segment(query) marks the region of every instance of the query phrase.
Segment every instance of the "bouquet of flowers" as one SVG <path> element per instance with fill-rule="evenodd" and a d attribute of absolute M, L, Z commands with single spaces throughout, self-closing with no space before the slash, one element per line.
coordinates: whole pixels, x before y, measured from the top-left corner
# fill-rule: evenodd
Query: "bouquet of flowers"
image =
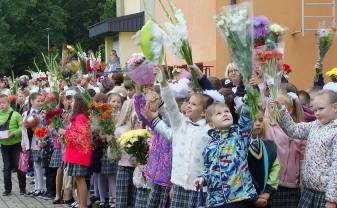
<path fill-rule="evenodd" d="M 151 136 L 151 134 L 148 130 L 144 129 L 139 129 L 135 130 L 132 130 L 122 134 L 119 139 L 119 142 L 122 146 L 126 153 L 127 153 L 132 156 L 136 159 L 137 163 L 144 165 L 146 164 L 148 157 L 148 152 L 149 148 L 148 141 L 147 141 Z"/>
<path fill-rule="evenodd" d="M 98 119 L 99 120 L 95 120 L 100 128 L 101 126 L 101 130 L 104 135 L 114 135 L 115 127 L 115 120 L 112 115 L 112 107 L 110 104 L 102 103 L 94 101 L 91 101 L 89 108 L 91 111 L 93 117 Z M 110 147 L 111 153 L 115 156 L 113 157 L 116 161 L 120 160 L 121 156 L 121 151 L 116 139 L 111 139 L 108 144 Z"/>
<path fill-rule="evenodd" d="M 317 34 L 317 40 L 318 52 L 318 56 L 317 63 L 315 67 L 316 73 L 315 78 L 315 82 L 318 82 L 322 73 L 322 64 L 325 57 L 327 53 L 334 41 L 336 34 L 336 28 L 334 27 L 324 28 L 322 25 L 321 27 L 323 28 L 318 29 Z"/>
<path fill-rule="evenodd" d="M 328 28 L 323 28 L 318 30 L 317 34 L 317 38 L 319 54 L 319 62 L 322 63 L 324 58 L 325 57 L 333 42 L 336 34 L 336 28 L 332 27 Z"/>
<path fill-rule="evenodd" d="M 47 112 L 45 117 L 47 124 L 49 124 L 51 123 L 53 128 L 57 129 L 59 128 L 63 128 L 63 123 L 61 117 L 61 116 L 63 112 L 63 110 L 59 108 L 55 109 L 52 109 L 48 111 Z"/>
<path fill-rule="evenodd" d="M 90 54 L 89 59 L 90 69 L 95 72 L 99 71 L 100 69 L 101 71 L 101 53 L 99 50 L 96 54 L 95 56 L 93 53 Z"/>
<path fill-rule="evenodd" d="M 157 24 L 158 26 L 161 30 L 157 30 L 163 35 L 164 45 L 166 47 L 170 50 L 170 52 L 179 58 L 185 60 L 188 65 L 193 65 L 192 49 L 188 40 L 188 32 L 185 18 L 183 13 L 174 7 L 172 0 L 167 0 L 167 2 L 169 9 L 166 8 L 162 0 L 158 0 L 168 20 L 163 26 Z M 197 77 L 196 73 L 192 70 L 192 80 L 196 91 L 201 91 L 201 89 Z M 155 20 L 152 18 L 153 22 Z M 162 40 L 160 38 L 160 43 Z"/>
<path fill-rule="evenodd" d="M 26 128 L 30 128 L 34 129 L 35 128 L 39 125 L 40 121 L 40 118 L 37 116 L 28 116 L 25 120 L 24 118 L 23 125 Z"/>
<path fill-rule="evenodd" d="M 86 74 L 86 69 L 87 55 L 83 50 L 80 44 L 78 44 L 80 43 L 76 44 L 75 48 L 76 48 L 78 58 L 79 58 L 81 65 L 82 74 Z"/>
<path fill-rule="evenodd" d="M 145 57 L 153 63 L 156 64 L 161 64 L 163 56 L 163 41 L 164 43 L 163 35 L 163 31 L 159 26 L 159 25 L 152 20 L 148 20 L 145 25 L 144 25 L 140 31 L 140 45 L 143 53 Z"/>
<path fill-rule="evenodd" d="M 237 66 L 240 72 L 243 77 L 243 82 L 246 87 L 247 97 L 247 102 L 251 109 L 251 117 L 254 118 L 258 110 L 259 100 L 259 92 L 251 86 L 250 87 L 249 81 L 252 75 L 253 70 L 253 55 L 252 48 L 253 44 L 252 29 L 251 13 L 252 8 L 250 3 L 244 3 L 240 4 L 224 7 L 223 11 L 218 14 L 215 18 L 215 22 L 225 41 L 229 49 L 233 61 Z"/>
<path fill-rule="evenodd" d="M 267 38 L 267 36 L 269 32 L 269 19 L 265 16 L 254 16 L 252 20 L 254 28 L 254 48 L 265 45 L 265 42 Z"/>
<path fill-rule="evenodd" d="M 154 84 L 155 76 L 153 72 L 153 66 L 143 55 L 143 54 L 138 53 L 134 53 L 131 57 L 127 62 L 127 69 L 126 73 L 128 77 L 136 83 L 140 85 L 150 85 Z"/>
<path fill-rule="evenodd" d="M 45 137 L 47 136 L 48 132 L 48 128 L 44 127 L 43 127 L 36 129 L 34 132 L 34 133 L 37 137 L 41 143 L 45 142 Z"/>

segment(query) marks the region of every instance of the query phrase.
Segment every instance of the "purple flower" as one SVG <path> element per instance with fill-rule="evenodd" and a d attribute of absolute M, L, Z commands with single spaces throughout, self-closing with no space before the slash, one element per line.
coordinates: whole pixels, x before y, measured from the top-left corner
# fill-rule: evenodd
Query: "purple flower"
<path fill-rule="evenodd" d="M 269 19 L 265 16 L 256 16 L 252 18 L 252 23 L 254 27 L 254 39 L 258 39 L 258 38 L 266 36 L 269 32 Z"/>

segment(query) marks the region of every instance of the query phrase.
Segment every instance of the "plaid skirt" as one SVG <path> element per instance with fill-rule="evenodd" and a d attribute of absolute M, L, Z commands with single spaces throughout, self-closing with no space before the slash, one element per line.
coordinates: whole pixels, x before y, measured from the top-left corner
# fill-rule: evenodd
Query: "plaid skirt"
<path fill-rule="evenodd" d="M 168 208 L 170 205 L 170 200 L 169 196 L 170 190 L 172 188 L 163 186 L 156 184 L 154 184 L 153 187 L 150 192 L 147 203 L 147 208 L 158 208 L 156 207 L 164 208 Z"/>
<path fill-rule="evenodd" d="M 136 189 L 133 184 L 133 173 L 135 168 L 129 167 L 118 166 L 116 178 L 116 208 L 128 208 L 128 205 L 133 207 L 136 195 Z"/>
<path fill-rule="evenodd" d="M 325 198 L 325 194 L 324 192 L 320 192 L 313 190 L 308 189 L 304 189 L 298 205 L 298 208 L 325 208 L 326 202 Z"/>
<path fill-rule="evenodd" d="M 62 150 L 60 149 L 54 149 L 53 154 L 52 154 L 50 162 L 49 167 L 54 168 L 58 168 L 62 166 L 63 160 Z"/>
<path fill-rule="evenodd" d="M 104 153 L 100 161 L 101 161 L 101 169 L 100 174 L 105 175 L 115 174 L 117 171 L 117 163 L 112 161 L 113 160 L 108 159 L 107 152 L 107 148 L 105 148 L 104 151 Z"/>
<path fill-rule="evenodd" d="M 198 195 L 199 195 L 197 191 L 186 190 L 183 188 L 177 185 L 174 185 L 173 188 L 173 194 L 172 201 L 170 207 L 171 208 L 196 208 L 198 203 Z"/>
<path fill-rule="evenodd" d="M 273 194 L 271 197 L 271 207 L 276 208 L 297 208 L 301 195 L 300 189 L 298 188 L 288 188 L 280 186 L 279 186 L 277 191 L 273 193 Z"/>
<path fill-rule="evenodd" d="M 142 188 L 137 188 L 136 191 L 136 197 L 135 201 L 134 208 L 147 208 L 147 203 L 150 191 L 150 189 Z"/>
<path fill-rule="evenodd" d="M 35 162 L 41 162 L 42 160 L 42 150 L 31 150 L 30 153 L 31 160 Z"/>
<path fill-rule="evenodd" d="M 68 163 L 67 162 L 68 172 L 68 176 L 88 176 L 89 174 L 89 167 L 83 166 L 78 164 Z"/>

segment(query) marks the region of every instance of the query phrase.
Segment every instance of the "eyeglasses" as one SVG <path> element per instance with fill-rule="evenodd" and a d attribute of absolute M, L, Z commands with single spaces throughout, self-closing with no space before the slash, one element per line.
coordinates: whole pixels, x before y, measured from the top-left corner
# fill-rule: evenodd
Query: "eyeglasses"
<path fill-rule="evenodd" d="M 238 73 L 240 71 L 237 69 L 232 69 L 228 70 L 228 73 Z"/>

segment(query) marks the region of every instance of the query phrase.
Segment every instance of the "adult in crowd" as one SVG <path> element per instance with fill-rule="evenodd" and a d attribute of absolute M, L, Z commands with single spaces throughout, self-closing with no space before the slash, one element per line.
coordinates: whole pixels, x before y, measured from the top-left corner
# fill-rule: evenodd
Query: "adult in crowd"
<path fill-rule="evenodd" d="M 119 71 L 121 70 L 120 61 L 120 60 L 117 54 L 116 50 L 113 49 L 111 52 L 111 55 L 104 71 L 104 73 L 120 72 Z"/>

